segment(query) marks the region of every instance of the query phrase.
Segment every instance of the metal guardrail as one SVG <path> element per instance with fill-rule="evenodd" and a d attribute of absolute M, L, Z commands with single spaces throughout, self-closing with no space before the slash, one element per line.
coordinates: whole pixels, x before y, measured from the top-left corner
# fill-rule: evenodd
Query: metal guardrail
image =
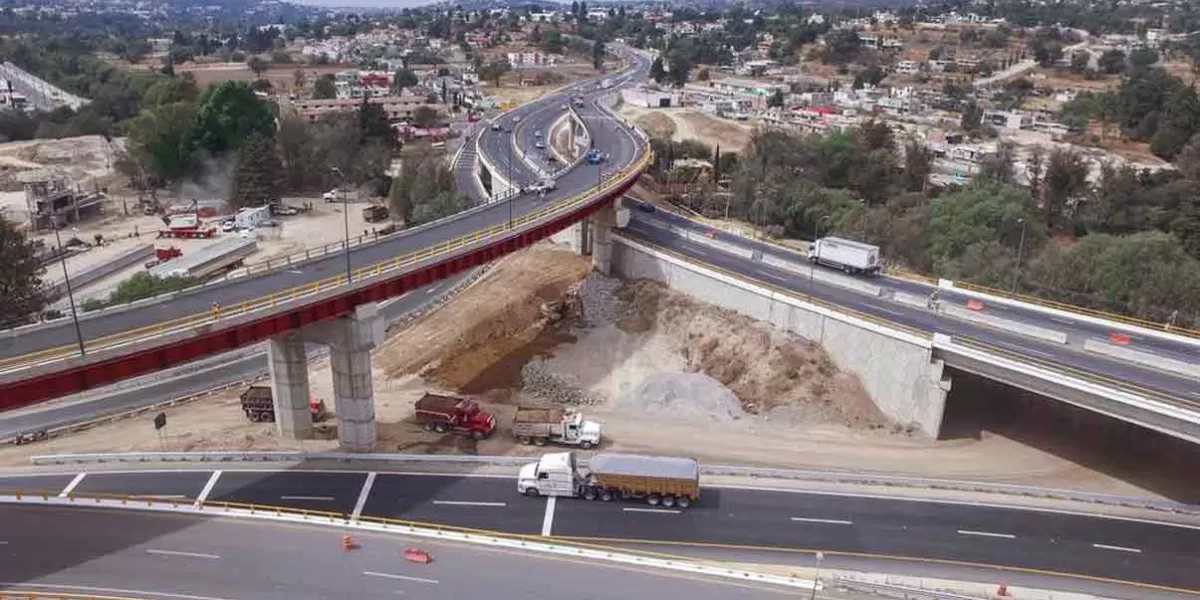
<path fill-rule="evenodd" d="M 345 513 L 230 502 L 160 499 L 114 494 L 70 494 L 64 497 L 42 491 L 32 493 L 12 492 L 0 493 L 0 503 L 35 505 L 94 507 L 201 515 L 214 515 L 316 525 L 333 525 L 339 528 L 398 534 L 431 539 L 461 542 L 598 561 L 631 565 L 717 577 L 739 581 L 811 590 L 821 588 L 819 581 L 732 568 L 707 560 L 620 547 L 608 546 L 565 537 L 513 534 L 504 532 L 453 526 L 435 523 L 368 516 L 355 517 Z"/>
<path fill-rule="evenodd" d="M 1200 506 L 1145 498 L 1136 498 L 1079 491 L 964 480 L 938 479 L 855 471 L 808 470 L 701 464 L 699 473 L 710 476 L 735 476 L 770 479 L 781 479 L 833 483 L 987 493 L 1062 500 L 1153 510 L 1161 512 L 1200 516 Z M 395 454 L 313 453 L 297 451 L 218 451 L 214 452 L 159 452 L 40 455 L 30 458 L 34 465 L 177 462 L 209 463 L 226 462 L 307 462 L 461 464 L 485 466 L 518 466 L 534 461 L 536 457 L 510 456 Z"/>
<path fill-rule="evenodd" d="M 876 583 L 837 576 L 833 576 L 832 581 L 832 587 L 853 591 L 864 592 L 887 597 L 898 598 L 902 600 L 981 600 L 984 596 L 972 596 L 900 585 Z"/>
<path fill-rule="evenodd" d="M 276 292 L 214 311 L 206 311 L 88 340 L 90 349 L 95 351 L 216 321 L 223 317 L 243 315 L 253 311 L 269 309 L 326 291 L 332 288 L 352 285 L 357 282 L 407 267 L 419 262 L 448 254 L 481 241 L 505 237 L 519 229 L 574 208 L 596 196 L 620 186 L 622 181 L 631 175 L 635 175 L 649 163 L 651 153 L 647 152 L 632 164 L 607 178 L 596 187 L 514 219 L 511 224 L 503 222 L 403 255 L 353 270 L 350 280 L 343 274 Z M 75 356 L 79 353 L 76 344 L 67 344 L 0 361 L 0 374 Z"/>

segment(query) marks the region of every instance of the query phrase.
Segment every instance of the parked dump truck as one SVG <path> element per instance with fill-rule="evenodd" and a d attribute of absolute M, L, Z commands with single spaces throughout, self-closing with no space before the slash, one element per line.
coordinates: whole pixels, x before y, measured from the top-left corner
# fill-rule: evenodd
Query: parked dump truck
<path fill-rule="evenodd" d="M 541 446 L 548 442 L 577 445 L 584 449 L 599 445 L 601 438 L 601 426 L 598 422 L 583 420 L 581 413 L 559 409 L 547 409 L 524 407 L 519 406 L 513 422 L 513 433 L 522 444 L 534 444 Z"/>
<path fill-rule="evenodd" d="M 240 396 L 242 410 L 251 422 L 275 422 L 275 417 L 272 390 L 269 386 L 249 386 Z M 314 423 L 323 421 L 328 415 L 324 402 L 318 398 L 310 398 L 309 405 L 309 412 Z"/>
<path fill-rule="evenodd" d="M 539 461 L 521 466 L 516 491 L 529 497 L 548 496 L 579 497 L 589 500 L 643 499 L 652 506 L 687 508 L 700 497 L 698 463 L 693 459 L 625 454 L 599 453 L 591 457 L 586 467 L 580 467 L 574 452 L 544 454 Z"/>
<path fill-rule="evenodd" d="M 880 252 L 879 247 L 851 240 L 834 237 L 826 237 L 817 240 L 810 246 L 808 256 L 810 261 L 826 266 L 840 269 L 849 274 L 859 274 L 876 275 L 882 267 L 879 257 Z"/>
<path fill-rule="evenodd" d="M 464 399 L 427 393 L 414 404 L 416 417 L 426 431 L 435 431 L 439 433 L 450 431 L 464 435 L 468 435 L 477 440 L 490 436 L 495 431 L 495 418 L 493 414 L 481 410 L 477 402 Z"/>
<path fill-rule="evenodd" d="M 371 223 L 383 221 L 389 217 L 389 212 L 387 207 L 382 205 L 371 205 L 363 208 L 362 213 L 364 221 Z"/>

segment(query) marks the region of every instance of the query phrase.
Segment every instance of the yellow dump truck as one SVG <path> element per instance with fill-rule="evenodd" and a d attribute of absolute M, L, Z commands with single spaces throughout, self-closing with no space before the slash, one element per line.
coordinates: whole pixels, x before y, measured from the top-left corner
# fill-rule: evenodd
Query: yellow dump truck
<path fill-rule="evenodd" d="M 575 452 L 544 454 L 538 462 L 526 464 L 520 469 L 517 488 L 519 493 L 532 497 L 547 496 L 579 497 L 589 500 L 641 499 L 653 506 L 687 508 L 700 497 L 698 464 L 694 459 L 609 453 L 599 453 L 591 456 L 586 467 L 579 466 Z"/>

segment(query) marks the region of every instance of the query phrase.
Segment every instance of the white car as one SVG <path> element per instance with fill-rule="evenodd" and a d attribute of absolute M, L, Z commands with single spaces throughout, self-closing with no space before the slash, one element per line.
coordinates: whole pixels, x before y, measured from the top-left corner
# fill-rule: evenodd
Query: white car
<path fill-rule="evenodd" d="M 552 191 L 556 189 L 556 181 L 549 179 L 534 183 L 529 187 L 529 191 L 542 194 Z"/>
<path fill-rule="evenodd" d="M 540 140 L 535 143 L 535 147 L 539 149 L 545 149 L 545 144 Z"/>
<path fill-rule="evenodd" d="M 223 222 L 221 227 L 222 231 L 227 233 L 235 231 L 237 227 L 235 220 L 227 220 Z"/>

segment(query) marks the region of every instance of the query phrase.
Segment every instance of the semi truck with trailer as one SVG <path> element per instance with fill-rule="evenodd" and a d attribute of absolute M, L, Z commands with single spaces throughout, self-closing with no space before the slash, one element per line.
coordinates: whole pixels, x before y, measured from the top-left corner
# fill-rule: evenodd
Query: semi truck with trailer
<path fill-rule="evenodd" d="M 882 268 L 879 256 L 880 252 L 879 247 L 851 240 L 834 237 L 825 237 L 817 240 L 810 245 L 808 256 L 810 261 L 825 266 L 840 269 L 849 274 L 857 274 L 876 275 Z"/>
<path fill-rule="evenodd" d="M 496 423 L 494 415 L 481 410 L 477 402 L 459 398 L 427 393 L 415 402 L 415 416 L 425 430 L 440 433 L 452 431 L 461 435 L 466 435 L 478 440 L 488 437 L 495 431 Z"/>
<path fill-rule="evenodd" d="M 653 506 L 688 508 L 700 497 L 699 470 L 696 460 L 683 458 L 610 453 L 595 453 L 583 467 L 574 452 L 544 454 L 537 462 L 522 465 L 518 477 L 517 492 L 530 497 L 548 496 L 574 497 L 607 502 L 620 499 L 629 500 L 640 499 Z"/>
<path fill-rule="evenodd" d="M 522 444 L 542 446 L 548 442 L 579 446 L 585 450 L 599 445 L 601 439 L 601 425 L 594 421 L 584 420 L 581 414 L 575 411 L 523 407 L 519 406 L 513 421 L 513 433 Z"/>

